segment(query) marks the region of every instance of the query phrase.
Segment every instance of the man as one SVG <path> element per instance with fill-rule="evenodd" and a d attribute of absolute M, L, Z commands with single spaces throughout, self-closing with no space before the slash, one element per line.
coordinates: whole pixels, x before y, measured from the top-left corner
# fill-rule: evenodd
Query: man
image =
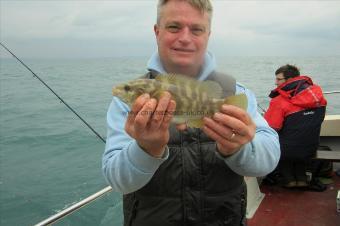
<path fill-rule="evenodd" d="M 315 85 L 309 77 L 305 76 L 301 76 L 298 68 L 292 65 L 286 64 L 275 71 L 277 88 L 270 92 L 269 97 L 273 98 L 267 111 L 264 116 L 270 126 L 278 131 L 281 149 L 281 157 L 278 169 L 279 173 L 282 177 L 282 184 L 286 187 L 307 187 L 306 166 L 308 159 L 315 155 L 319 142 L 319 137 L 321 125 L 324 119 L 326 106 L 327 103 L 319 86 Z"/>
<path fill-rule="evenodd" d="M 178 125 L 176 129 L 170 122 L 172 117 L 171 113 L 177 108 L 169 93 L 165 93 L 158 101 L 145 94 L 137 98 L 131 109 L 115 96 L 108 110 L 108 132 L 105 152 L 103 156 L 103 171 L 105 177 L 114 190 L 124 194 L 124 225 L 161 225 L 165 226 L 190 225 L 243 225 L 245 221 L 246 194 L 243 176 L 262 176 L 273 170 L 277 164 L 280 152 L 277 134 L 257 112 L 256 100 L 252 92 L 240 85 L 233 83 L 232 87 L 238 93 L 246 93 L 248 100 L 248 112 L 236 107 L 224 105 L 212 118 L 205 118 L 203 130 L 188 128 L 184 125 Z M 178 73 L 201 80 L 209 79 L 215 72 L 215 63 L 213 55 L 207 52 L 212 13 L 212 7 L 209 0 L 160 0 L 158 6 L 158 14 L 157 23 L 154 27 L 158 48 L 158 52 L 153 55 L 148 63 L 149 72 L 146 77 L 152 78 L 154 73 Z M 167 114 L 145 114 L 145 112 L 167 112 Z M 127 114 L 131 110 L 132 114 Z"/>

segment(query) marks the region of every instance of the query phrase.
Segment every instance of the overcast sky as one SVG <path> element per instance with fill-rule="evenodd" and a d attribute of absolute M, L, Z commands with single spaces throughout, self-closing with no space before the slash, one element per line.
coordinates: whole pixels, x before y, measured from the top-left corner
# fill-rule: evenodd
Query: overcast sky
<path fill-rule="evenodd" d="M 1 41 L 21 57 L 102 57 L 125 56 L 149 56 L 156 48 L 153 26 L 156 19 L 156 0 L 127 0 L 123 1 L 111 0 L 88 1 L 84 0 L 56 1 L 8 1 L 0 0 L 1 16 Z M 321 56 L 340 55 L 340 1 L 241 1 L 213 0 L 214 12 L 212 30 L 210 41 L 209 50 L 220 56 Z M 8 56 L 1 47 L 0 47 L 0 56 Z"/>

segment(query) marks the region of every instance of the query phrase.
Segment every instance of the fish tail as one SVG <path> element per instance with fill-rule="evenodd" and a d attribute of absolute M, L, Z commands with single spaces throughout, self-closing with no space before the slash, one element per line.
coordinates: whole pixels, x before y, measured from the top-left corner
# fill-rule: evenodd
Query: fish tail
<path fill-rule="evenodd" d="M 237 107 L 241 108 L 246 111 L 247 109 L 248 104 L 247 97 L 245 94 L 237 94 L 239 95 L 230 96 L 224 99 L 224 104 L 233 105 Z"/>

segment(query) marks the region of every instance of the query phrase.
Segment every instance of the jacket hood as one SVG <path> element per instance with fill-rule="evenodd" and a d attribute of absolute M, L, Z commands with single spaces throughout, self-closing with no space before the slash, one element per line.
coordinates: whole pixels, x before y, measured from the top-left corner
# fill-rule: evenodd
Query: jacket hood
<path fill-rule="evenodd" d="M 325 106 L 327 103 L 326 99 L 324 98 L 322 90 L 320 86 L 314 84 L 311 78 L 307 76 L 299 76 L 290 80 L 282 84 L 275 89 L 271 91 L 269 97 L 273 98 L 279 96 L 279 95 L 287 101 L 297 106 L 305 108 L 313 108 L 323 106 Z"/>

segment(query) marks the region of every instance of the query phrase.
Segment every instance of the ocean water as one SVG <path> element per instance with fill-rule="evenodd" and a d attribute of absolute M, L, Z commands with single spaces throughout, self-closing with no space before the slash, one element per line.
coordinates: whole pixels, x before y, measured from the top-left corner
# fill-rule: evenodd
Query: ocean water
<path fill-rule="evenodd" d="M 101 172 L 101 157 L 105 144 L 93 134 L 90 130 L 26 69 L 14 59 L 1 59 L 0 72 L 0 225 L 33 225 L 107 186 Z M 113 85 L 139 76 L 145 73 L 145 65 L 148 57 L 132 58 L 78 59 L 22 59 L 26 64 L 52 88 L 104 138 L 106 134 L 106 112 L 111 99 L 111 89 Z M 310 75 L 317 84 L 321 85 L 324 91 L 340 90 L 340 57 L 232 57 L 218 59 L 219 70 L 231 74 L 255 93 L 262 108 L 268 108 L 268 92 L 274 88 L 274 72 L 280 66 L 287 63 L 293 63 L 300 67 L 302 74 Z M 56 225 L 122 225 L 121 195 L 112 192 L 60 221 Z M 326 96 L 329 102 L 327 114 L 340 114 L 339 94 Z"/>

